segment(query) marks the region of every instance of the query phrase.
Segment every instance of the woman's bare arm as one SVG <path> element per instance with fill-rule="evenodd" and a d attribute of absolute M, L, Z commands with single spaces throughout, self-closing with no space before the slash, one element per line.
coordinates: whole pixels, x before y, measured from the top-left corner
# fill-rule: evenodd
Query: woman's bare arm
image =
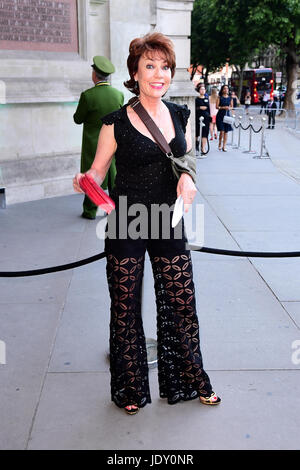
<path fill-rule="evenodd" d="M 117 148 L 117 144 L 114 135 L 114 124 L 110 125 L 106 125 L 104 124 L 101 129 L 99 136 L 95 157 L 93 162 L 91 168 L 97 171 L 98 175 L 104 180 L 104 179 L 109 168 L 114 154 Z"/>

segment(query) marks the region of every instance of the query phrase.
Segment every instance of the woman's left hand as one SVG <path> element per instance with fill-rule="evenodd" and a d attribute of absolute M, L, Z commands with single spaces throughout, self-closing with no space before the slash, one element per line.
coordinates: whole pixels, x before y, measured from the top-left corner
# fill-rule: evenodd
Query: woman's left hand
<path fill-rule="evenodd" d="M 177 186 L 177 197 L 182 196 L 184 203 L 184 208 L 185 212 L 188 212 L 189 208 L 193 201 L 197 191 L 196 187 L 191 177 L 186 173 L 182 173 L 179 179 Z"/>

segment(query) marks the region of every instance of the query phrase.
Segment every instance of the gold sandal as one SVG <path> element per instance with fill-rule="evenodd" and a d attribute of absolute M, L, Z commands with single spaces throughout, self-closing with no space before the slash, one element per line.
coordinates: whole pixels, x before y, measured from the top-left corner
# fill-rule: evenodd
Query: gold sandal
<path fill-rule="evenodd" d="M 215 392 L 212 392 L 210 396 L 205 397 L 203 396 L 199 396 L 199 399 L 202 404 L 209 405 L 216 405 L 220 403 L 221 402 L 221 398 L 217 396 Z"/>
<path fill-rule="evenodd" d="M 134 415 L 138 413 L 139 409 L 139 407 L 135 404 L 131 404 L 133 405 L 129 405 L 124 408 L 127 414 L 132 415 Z"/>

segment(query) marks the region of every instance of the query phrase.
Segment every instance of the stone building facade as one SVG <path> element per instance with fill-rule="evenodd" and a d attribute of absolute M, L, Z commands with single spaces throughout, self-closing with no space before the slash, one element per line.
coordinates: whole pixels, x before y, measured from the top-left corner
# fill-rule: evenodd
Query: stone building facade
<path fill-rule="evenodd" d="M 7 204 L 73 193 L 72 178 L 79 168 L 82 127 L 73 123 L 73 117 L 81 91 L 93 86 L 91 79 L 91 64 L 93 55 L 104 55 L 110 58 L 116 68 L 116 73 L 111 76 L 112 85 L 124 92 L 126 101 L 132 96 L 122 84 L 128 77 L 126 64 L 129 43 L 135 37 L 141 36 L 153 30 L 162 32 L 171 38 L 175 45 L 177 62 L 177 70 L 166 99 L 187 104 L 194 113 L 195 93 L 187 71 L 190 64 L 190 36 L 191 14 L 194 0 L 0 0 L 0 191 L 4 186 Z"/>

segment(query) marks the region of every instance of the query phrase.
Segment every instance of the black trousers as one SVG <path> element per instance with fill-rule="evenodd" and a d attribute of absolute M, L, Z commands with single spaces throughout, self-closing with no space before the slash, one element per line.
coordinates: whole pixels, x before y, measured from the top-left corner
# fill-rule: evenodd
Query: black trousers
<path fill-rule="evenodd" d="M 261 114 L 263 109 L 265 110 L 264 112 L 266 115 L 267 101 L 262 101 L 261 104 L 260 114 Z"/>
<path fill-rule="evenodd" d="M 275 112 L 272 112 L 272 111 L 268 113 L 268 126 L 274 127 L 275 125 Z"/>
<path fill-rule="evenodd" d="M 169 404 L 173 404 L 181 400 L 188 400 L 209 395 L 212 391 L 209 378 L 203 367 L 199 336 L 199 326 L 196 311 L 195 292 L 190 252 L 186 248 L 186 239 L 182 227 L 182 239 L 175 239 L 172 232 L 170 239 L 106 239 L 105 246 L 107 258 L 107 277 L 111 301 L 110 344 L 111 397 L 117 406 L 122 407 L 132 404 L 142 407 L 151 402 L 149 385 L 146 346 L 141 313 L 141 293 L 144 267 L 145 253 L 148 251 L 152 266 L 157 309 L 158 375 L 160 397 L 167 398 Z"/>

